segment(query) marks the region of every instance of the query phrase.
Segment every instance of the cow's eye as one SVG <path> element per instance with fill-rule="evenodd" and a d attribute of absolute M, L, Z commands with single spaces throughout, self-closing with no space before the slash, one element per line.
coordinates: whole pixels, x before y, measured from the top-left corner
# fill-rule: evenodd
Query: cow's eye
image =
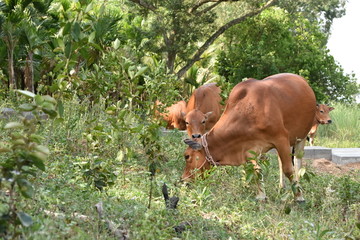
<path fill-rule="evenodd" d="M 322 111 L 321 109 L 320 113 L 324 113 L 323 109 Z"/>
<path fill-rule="evenodd" d="M 190 124 L 188 123 L 190 122 L 185 122 L 186 125 Z"/>
<path fill-rule="evenodd" d="M 190 155 L 185 155 L 185 160 L 188 160 L 190 157 Z"/>
<path fill-rule="evenodd" d="M 204 121 L 203 119 L 202 124 L 205 124 L 205 120 Z"/>

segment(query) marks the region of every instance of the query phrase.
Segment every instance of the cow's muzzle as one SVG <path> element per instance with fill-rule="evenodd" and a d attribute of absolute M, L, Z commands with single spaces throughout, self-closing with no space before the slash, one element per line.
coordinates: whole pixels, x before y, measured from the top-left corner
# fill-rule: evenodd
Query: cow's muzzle
<path fill-rule="evenodd" d="M 194 139 L 201 138 L 201 134 L 192 134 L 192 138 Z"/>

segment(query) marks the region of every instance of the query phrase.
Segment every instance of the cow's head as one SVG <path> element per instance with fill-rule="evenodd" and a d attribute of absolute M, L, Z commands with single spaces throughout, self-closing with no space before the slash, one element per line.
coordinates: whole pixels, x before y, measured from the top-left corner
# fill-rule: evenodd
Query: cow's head
<path fill-rule="evenodd" d="M 198 176 L 201 176 L 204 171 L 210 168 L 210 163 L 206 160 L 205 156 L 205 152 L 201 143 L 201 139 L 189 140 L 191 139 L 186 139 L 185 138 L 184 143 L 188 145 L 188 146 L 184 154 L 186 165 L 182 176 L 182 180 L 185 181 L 189 181 L 194 178 Z"/>
<path fill-rule="evenodd" d="M 316 118 L 319 123 L 322 124 L 328 124 L 332 123 L 332 121 L 329 114 L 334 108 L 332 107 L 330 107 L 324 104 L 317 104 Z"/>
<path fill-rule="evenodd" d="M 213 112 L 208 112 L 204 114 L 204 113 L 197 109 L 194 109 L 185 115 L 184 113 L 184 119 L 186 124 L 186 128 L 188 135 L 194 139 L 201 138 L 201 137 L 206 131 L 206 121 L 207 123 L 209 117 L 212 113 Z"/>

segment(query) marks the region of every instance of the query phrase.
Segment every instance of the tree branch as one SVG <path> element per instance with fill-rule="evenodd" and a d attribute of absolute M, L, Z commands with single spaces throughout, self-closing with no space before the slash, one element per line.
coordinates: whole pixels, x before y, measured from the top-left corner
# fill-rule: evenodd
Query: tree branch
<path fill-rule="evenodd" d="M 154 12 L 156 12 L 157 8 L 153 5 L 143 0 L 129 0 L 134 3 L 135 3 L 144 8 L 150 10 Z"/>
<path fill-rule="evenodd" d="M 216 6 L 217 5 L 223 2 L 231 2 L 229 1 L 233 2 L 240 1 L 238 0 L 203 0 L 201 1 L 197 4 L 192 7 L 189 11 L 189 13 L 193 13 L 199 8 L 205 4 L 208 3 L 215 3 L 211 6 L 207 8 L 209 8 L 209 10 Z M 202 11 L 200 12 L 207 12 L 204 10 Z"/>
<path fill-rule="evenodd" d="M 199 61 L 201 56 L 210 46 L 216 39 L 228 29 L 231 27 L 244 21 L 248 18 L 255 16 L 259 14 L 266 9 L 274 5 L 277 0 L 269 0 L 264 6 L 246 14 L 227 23 L 221 27 L 208 39 L 205 42 L 197 51 L 193 57 L 193 58 L 189 60 L 187 64 L 177 72 L 177 75 L 179 79 L 187 72 L 195 62 Z M 202 1 L 205 2 L 206 0 Z"/>
<path fill-rule="evenodd" d="M 214 8 L 222 2 L 217 2 L 215 3 L 201 11 L 196 13 L 196 16 L 200 16 L 205 13 L 209 11 Z"/>

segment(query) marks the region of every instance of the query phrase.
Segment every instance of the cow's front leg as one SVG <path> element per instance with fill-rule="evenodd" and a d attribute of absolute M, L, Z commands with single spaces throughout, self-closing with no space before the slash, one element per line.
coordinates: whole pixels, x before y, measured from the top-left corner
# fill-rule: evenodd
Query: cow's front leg
<path fill-rule="evenodd" d="M 282 140 L 284 141 L 279 142 L 276 146 L 281 163 L 282 169 L 282 171 L 285 175 L 295 187 L 294 190 L 294 194 L 295 200 L 299 202 L 303 202 L 304 200 L 300 187 L 298 183 L 299 178 L 298 173 L 299 167 L 299 160 L 294 158 L 294 161 L 296 161 L 295 166 L 296 164 L 295 171 L 292 162 L 291 150 L 289 142 L 287 139 Z M 301 161 L 300 159 L 300 163 L 301 165 Z M 296 145 L 298 144 L 297 142 Z"/>

